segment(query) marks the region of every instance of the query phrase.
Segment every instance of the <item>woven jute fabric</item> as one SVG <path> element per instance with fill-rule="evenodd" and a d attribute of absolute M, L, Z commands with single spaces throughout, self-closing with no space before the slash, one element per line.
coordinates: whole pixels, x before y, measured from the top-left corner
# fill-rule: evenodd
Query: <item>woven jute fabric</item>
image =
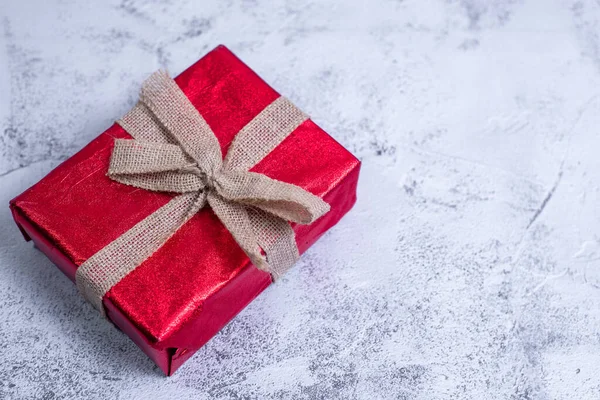
<path fill-rule="evenodd" d="M 165 72 L 159 71 L 151 76 L 143 85 L 139 103 L 118 122 L 134 139 L 116 139 L 107 176 L 116 181 L 147 190 L 179 193 L 174 198 L 85 261 L 76 271 L 76 283 L 81 293 L 104 315 L 102 299 L 111 288 L 153 254 L 180 228 L 201 209 L 208 204 L 255 266 L 270 273 L 276 279 L 293 265 L 299 257 L 294 234 L 289 222 L 309 224 L 330 210 L 329 205 L 318 197 L 297 186 L 248 171 L 276 147 L 308 117 L 284 97 L 277 98 L 236 134 L 224 161 L 221 152 L 219 142 L 208 124 L 177 85 Z"/>

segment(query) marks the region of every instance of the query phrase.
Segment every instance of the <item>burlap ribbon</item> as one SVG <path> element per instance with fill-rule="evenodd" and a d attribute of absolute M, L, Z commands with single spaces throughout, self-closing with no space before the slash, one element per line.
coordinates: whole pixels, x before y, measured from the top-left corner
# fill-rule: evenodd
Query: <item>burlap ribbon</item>
<path fill-rule="evenodd" d="M 255 266 L 272 274 L 274 280 L 291 267 L 299 257 L 294 235 L 288 221 L 303 224 L 310 224 L 329 210 L 329 205 L 318 197 L 297 186 L 272 179 L 264 175 L 248 171 L 276 147 L 308 117 L 285 98 L 279 97 L 243 128 L 236 136 L 224 161 L 218 140 L 204 119 L 177 85 L 165 72 L 156 72 L 143 84 L 139 103 L 118 122 L 135 140 L 116 139 L 107 176 L 116 181 L 147 190 L 181 193 L 85 261 L 77 270 L 76 281 L 80 292 L 104 315 L 102 298 L 111 288 L 153 254 L 185 223 L 208 203 L 214 212 Z"/>

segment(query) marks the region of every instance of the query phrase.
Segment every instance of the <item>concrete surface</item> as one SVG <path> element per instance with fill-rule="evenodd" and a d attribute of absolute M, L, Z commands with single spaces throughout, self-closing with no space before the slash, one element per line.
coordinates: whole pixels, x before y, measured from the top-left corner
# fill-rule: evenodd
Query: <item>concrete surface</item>
<path fill-rule="evenodd" d="M 281 399 L 600 399 L 600 214 L 598 205 L 600 169 L 600 6 L 597 1 L 358 0 L 292 1 L 146 1 L 3 0 L 0 9 L 0 394 L 1 399 Z M 165 378 L 130 340 L 107 324 L 77 295 L 74 286 L 20 235 L 10 219 L 7 202 L 93 138 L 134 103 L 142 79 L 161 66 L 177 74 L 218 43 L 224 43 L 281 92 L 289 97 L 364 162 L 356 209 L 317 244 L 281 282 L 270 288 L 171 378 Z"/>

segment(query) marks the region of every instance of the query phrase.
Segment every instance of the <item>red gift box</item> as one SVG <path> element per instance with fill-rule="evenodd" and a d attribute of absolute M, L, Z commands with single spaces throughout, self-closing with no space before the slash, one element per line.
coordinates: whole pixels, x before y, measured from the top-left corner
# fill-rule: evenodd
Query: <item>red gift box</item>
<path fill-rule="evenodd" d="M 169 376 L 272 282 L 271 276 L 253 265 L 209 207 L 205 207 L 172 236 L 159 250 L 111 289 L 102 299 L 108 318 L 127 335 Z M 114 124 L 79 152 L 56 168 L 35 185 L 11 201 L 10 206 L 15 220 L 27 240 L 31 240 L 74 282 L 77 268 L 91 256 L 169 201 L 174 195 L 134 188 L 111 180 L 106 174 L 115 138 L 132 138 L 123 128 Z M 308 119 L 251 170 L 281 181 L 294 184 L 324 199 L 331 207 L 330 211 L 310 225 L 292 225 L 299 252 L 303 252 L 348 212 L 355 202 L 360 162 L 312 121 Z M 213 130 L 224 154 L 238 131 L 280 95 L 276 92 L 224 46 L 219 46 L 178 76 L 175 81 Z"/>

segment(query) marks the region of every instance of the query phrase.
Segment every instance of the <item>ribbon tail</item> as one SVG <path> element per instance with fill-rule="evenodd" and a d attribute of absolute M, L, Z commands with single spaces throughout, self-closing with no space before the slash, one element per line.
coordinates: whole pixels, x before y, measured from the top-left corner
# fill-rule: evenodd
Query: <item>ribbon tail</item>
<path fill-rule="evenodd" d="M 209 192 L 207 199 L 210 206 L 217 216 L 252 262 L 259 269 L 270 272 L 270 269 L 265 257 L 261 254 L 261 250 L 251 224 L 247 209 L 244 205 L 228 201 L 215 193 Z"/>
<path fill-rule="evenodd" d="M 248 209 L 250 222 L 258 243 L 265 252 L 270 271 L 274 281 L 275 281 L 292 267 L 299 258 L 299 254 L 295 238 L 295 234 L 289 223 L 283 219 L 258 209 Z"/>
<path fill-rule="evenodd" d="M 85 261 L 76 271 L 76 284 L 81 294 L 97 309 L 105 316 L 102 300 L 105 294 L 122 279 L 140 265 L 154 253 L 184 224 L 200 209 L 204 206 L 206 199 L 206 193 L 188 193 L 175 197 L 165 205 L 139 222 L 126 232 Z"/>

